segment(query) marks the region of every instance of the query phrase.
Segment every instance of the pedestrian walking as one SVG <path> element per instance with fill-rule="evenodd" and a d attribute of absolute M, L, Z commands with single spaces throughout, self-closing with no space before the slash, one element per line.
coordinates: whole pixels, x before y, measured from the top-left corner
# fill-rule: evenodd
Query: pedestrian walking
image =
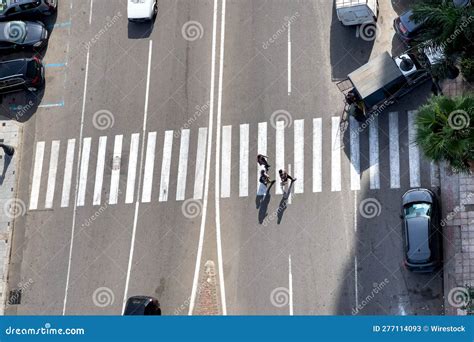
<path fill-rule="evenodd" d="M 288 174 L 285 170 L 281 169 L 279 171 L 280 181 L 281 179 L 281 185 L 282 191 L 286 193 L 285 188 L 288 182 L 288 179 L 290 179 L 292 183 L 298 179 L 294 178 Z"/>
<path fill-rule="evenodd" d="M 270 167 L 270 165 L 268 163 L 268 157 L 261 154 L 258 154 L 257 157 L 257 162 L 260 166 L 264 166 L 266 171 L 268 171 Z"/>

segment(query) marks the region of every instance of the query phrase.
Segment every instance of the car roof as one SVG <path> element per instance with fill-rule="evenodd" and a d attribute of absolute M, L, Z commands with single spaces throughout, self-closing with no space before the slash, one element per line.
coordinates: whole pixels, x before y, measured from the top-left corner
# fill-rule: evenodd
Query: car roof
<path fill-rule="evenodd" d="M 411 10 L 409 10 L 401 15 L 400 16 L 400 20 L 405 27 L 410 32 L 412 32 L 418 29 L 422 24 L 422 22 L 416 22 L 410 17 L 413 15 L 413 11 Z"/>
<path fill-rule="evenodd" d="M 146 306 L 151 302 L 155 299 L 154 298 L 145 296 L 132 296 L 134 297 L 130 297 L 127 301 L 125 310 L 124 315 L 144 315 Z"/>
<path fill-rule="evenodd" d="M 15 75 L 22 75 L 26 73 L 28 63 L 31 59 L 16 59 L 14 60 L 6 61 L 0 63 L 0 79 L 7 77 L 9 77 Z"/>
<path fill-rule="evenodd" d="M 408 246 L 407 257 L 410 261 L 421 262 L 428 260 L 431 256 L 431 252 L 429 244 L 429 227 L 430 221 L 429 217 L 425 216 L 419 216 L 415 217 L 406 219 Z"/>

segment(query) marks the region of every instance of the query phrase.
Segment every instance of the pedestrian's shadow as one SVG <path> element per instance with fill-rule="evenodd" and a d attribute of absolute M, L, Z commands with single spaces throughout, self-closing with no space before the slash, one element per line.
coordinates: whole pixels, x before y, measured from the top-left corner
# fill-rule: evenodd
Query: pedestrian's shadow
<path fill-rule="evenodd" d="M 4 165 L 2 173 L 0 177 L 0 185 L 2 185 L 4 181 L 6 173 L 7 170 L 9 165 L 11 162 L 12 157 L 6 154 L 3 156 L 4 160 Z"/>
<path fill-rule="evenodd" d="M 279 207 L 277 211 L 277 224 L 280 224 L 283 217 L 284 213 L 287 208 L 287 202 L 290 196 L 291 196 L 293 185 L 294 182 L 291 182 L 290 185 L 285 193 L 284 193 L 279 205 Z"/>
<path fill-rule="evenodd" d="M 259 210 L 258 214 L 258 218 L 259 224 L 263 224 L 265 219 L 266 218 L 268 214 L 267 213 L 269 203 L 271 199 L 271 189 L 273 185 L 273 183 L 267 190 L 265 196 L 257 195 L 256 198 L 256 206 Z"/>

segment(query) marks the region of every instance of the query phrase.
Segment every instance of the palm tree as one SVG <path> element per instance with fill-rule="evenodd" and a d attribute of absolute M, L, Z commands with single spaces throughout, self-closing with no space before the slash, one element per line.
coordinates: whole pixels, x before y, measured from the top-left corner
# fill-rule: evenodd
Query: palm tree
<path fill-rule="evenodd" d="M 443 96 L 431 97 L 426 104 L 419 108 L 416 120 L 416 143 L 428 158 L 436 162 L 443 161 L 447 161 L 456 172 L 465 172 L 474 171 L 474 95 L 451 98 Z"/>

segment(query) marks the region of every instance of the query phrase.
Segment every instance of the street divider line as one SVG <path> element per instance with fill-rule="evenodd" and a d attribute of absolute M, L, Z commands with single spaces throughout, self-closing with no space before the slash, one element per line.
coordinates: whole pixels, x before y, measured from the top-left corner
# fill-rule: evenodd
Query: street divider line
<path fill-rule="evenodd" d="M 54 197 L 55 187 L 57 172 L 58 161 L 60 144 L 60 140 L 53 140 L 51 144 L 51 150 L 49 168 L 47 185 L 47 189 L 45 203 L 45 208 L 49 209 L 53 207 L 53 203 Z"/>
<path fill-rule="evenodd" d="M 313 121 L 313 192 L 322 192 L 322 118 L 314 118 Z"/>
<path fill-rule="evenodd" d="M 181 201 L 185 199 L 186 181 L 187 175 L 188 159 L 189 153 L 189 149 L 190 129 L 181 129 L 180 149 L 179 156 L 178 172 L 177 183 L 176 200 Z"/>
<path fill-rule="evenodd" d="M 108 204 L 115 204 L 118 202 L 120 173 L 121 163 L 122 144 L 123 140 L 123 135 L 115 135 L 114 148 L 112 163 L 111 179 L 110 184 L 109 199 Z"/>
<path fill-rule="evenodd" d="M 67 147 L 65 164 L 64 173 L 61 203 L 61 207 L 68 207 L 69 205 L 70 192 L 72 179 L 72 175 L 74 159 L 75 149 L 75 139 L 68 139 Z"/>
<path fill-rule="evenodd" d="M 171 163 L 172 152 L 173 136 L 174 132 L 171 130 L 166 130 L 165 133 L 163 147 L 163 152 L 161 174 L 160 185 L 159 202 L 163 202 L 168 200 L 169 186 L 169 182 Z"/>
<path fill-rule="evenodd" d="M 38 202 L 40 187 L 42 171 L 45 144 L 44 140 L 40 142 L 37 142 L 36 147 L 35 159 L 34 164 L 32 181 L 30 198 L 30 202 L 29 209 L 34 211 L 38 206 Z"/>
<path fill-rule="evenodd" d="M 398 116 L 398 112 L 389 112 L 389 145 L 390 167 L 390 188 L 400 188 L 400 166 L 399 143 L 399 137 Z"/>
<path fill-rule="evenodd" d="M 86 189 L 88 176 L 88 172 L 90 152 L 91 144 L 91 139 L 92 138 L 88 137 L 83 139 L 83 146 L 80 167 L 80 173 L 78 190 L 77 199 L 77 206 L 84 206 L 85 200 Z"/>
<path fill-rule="evenodd" d="M 135 133 L 131 135 L 131 140 L 130 147 L 128 168 L 127 175 L 126 196 L 125 203 L 130 204 L 128 203 L 133 203 L 134 197 L 135 184 L 136 180 L 138 155 L 139 145 L 139 141 L 140 133 Z"/>
<path fill-rule="evenodd" d="M 231 152 L 232 130 L 232 126 L 222 126 L 222 164 L 221 171 L 222 169 L 221 182 L 221 197 L 226 198 L 230 197 L 231 187 Z"/>
<path fill-rule="evenodd" d="M 199 128 L 197 149 L 195 174 L 194 191 L 193 199 L 202 199 L 203 195 L 204 179 L 205 175 L 206 155 L 206 142 L 208 134 L 208 129 L 204 127 Z"/>
<path fill-rule="evenodd" d="M 106 150 L 107 136 L 102 136 L 99 138 L 99 142 L 97 156 L 96 172 L 95 177 L 94 191 L 93 200 L 93 205 L 101 205 L 101 199 L 103 180 L 105 165 L 105 158 Z"/>
<path fill-rule="evenodd" d="M 142 199 L 142 203 L 149 203 L 151 200 L 152 187 L 154 166 L 155 156 L 155 151 L 157 132 L 149 132 L 148 134 L 146 154 L 145 161 L 143 182 Z"/>
<path fill-rule="evenodd" d="M 239 159 L 239 197 L 248 197 L 249 169 L 249 124 L 241 124 L 239 127 L 240 142 Z"/>

